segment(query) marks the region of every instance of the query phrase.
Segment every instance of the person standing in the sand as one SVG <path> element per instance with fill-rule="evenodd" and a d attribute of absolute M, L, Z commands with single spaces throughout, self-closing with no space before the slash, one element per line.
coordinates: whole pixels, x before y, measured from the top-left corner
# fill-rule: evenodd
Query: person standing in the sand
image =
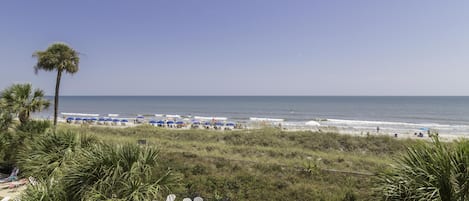
<path fill-rule="evenodd" d="M 377 131 L 378 134 L 380 129 L 378 125 L 376 129 Z"/>

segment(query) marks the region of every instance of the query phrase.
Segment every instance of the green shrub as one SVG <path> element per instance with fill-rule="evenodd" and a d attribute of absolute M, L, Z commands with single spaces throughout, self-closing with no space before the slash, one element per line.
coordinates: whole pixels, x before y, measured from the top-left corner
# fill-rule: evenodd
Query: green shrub
<path fill-rule="evenodd" d="M 34 134 L 41 134 L 45 133 L 47 129 L 51 127 L 51 122 L 47 120 L 29 120 L 17 126 L 16 129 L 19 131 Z"/>
<path fill-rule="evenodd" d="M 28 187 L 21 195 L 21 200 L 24 201 L 62 201 L 67 200 L 67 198 L 65 192 L 63 188 L 60 184 L 55 181 L 51 181 L 49 180 L 47 181 L 41 181 L 39 182 L 35 185 L 28 185 Z"/>
<path fill-rule="evenodd" d="M 7 131 L 10 127 L 13 122 L 13 118 L 12 114 L 4 109 L 0 108 L 0 131 Z"/>
<path fill-rule="evenodd" d="M 149 147 L 142 147 L 135 145 L 128 145 L 116 146 L 103 144 L 84 151 L 69 165 L 62 179 L 64 188 L 65 188 L 69 200 L 130 200 L 134 201 L 141 200 L 162 200 L 170 192 L 171 188 L 178 185 L 178 177 L 170 170 L 160 168 L 157 163 L 158 153 L 156 149 Z"/>
<path fill-rule="evenodd" d="M 397 159 L 397 163 L 389 172 L 385 172 L 379 175 L 379 189 L 384 196 L 386 200 L 439 200 L 443 201 L 462 200 L 469 200 L 469 141 L 465 140 L 457 142 L 453 145 L 441 143 L 436 136 L 431 144 L 425 143 L 421 143 L 408 149 L 405 155 Z"/>
<path fill-rule="evenodd" d="M 66 164 L 75 159 L 77 152 L 84 148 L 90 148 L 92 145 L 101 143 L 99 142 L 96 137 L 84 134 L 79 135 L 69 131 L 60 131 L 56 132 L 44 134 L 33 140 L 31 140 L 24 144 L 18 154 L 18 165 L 24 174 L 28 176 L 32 176 L 44 180 L 50 177 L 60 176 Z"/>
<path fill-rule="evenodd" d="M 343 201 L 356 201 L 357 199 L 354 193 L 350 191 L 347 191 L 347 192 L 342 200 Z"/>

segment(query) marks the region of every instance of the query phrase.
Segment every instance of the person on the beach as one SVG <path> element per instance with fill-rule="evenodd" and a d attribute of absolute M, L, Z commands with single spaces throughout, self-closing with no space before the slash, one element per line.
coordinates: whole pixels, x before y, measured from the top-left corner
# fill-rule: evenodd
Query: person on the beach
<path fill-rule="evenodd" d="M 379 133 L 380 127 L 379 129 L 379 125 L 376 129 L 377 129 L 377 133 Z"/>

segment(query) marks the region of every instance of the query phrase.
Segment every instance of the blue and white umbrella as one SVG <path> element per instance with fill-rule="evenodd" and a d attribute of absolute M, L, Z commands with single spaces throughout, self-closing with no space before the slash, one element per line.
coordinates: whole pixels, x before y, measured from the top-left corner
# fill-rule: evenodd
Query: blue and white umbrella
<path fill-rule="evenodd" d="M 75 118 L 73 117 L 69 117 L 65 120 L 69 121 L 73 121 Z"/>
<path fill-rule="evenodd" d="M 124 123 L 129 121 L 126 119 L 122 119 L 121 122 L 125 122 Z"/>
<path fill-rule="evenodd" d="M 158 121 L 152 120 L 148 122 L 151 124 L 156 124 L 157 122 Z"/>
<path fill-rule="evenodd" d="M 235 126 L 235 124 L 231 122 L 230 122 L 225 125 L 227 126 Z"/>
<path fill-rule="evenodd" d="M 201 123 L 198 121 L 193 121 L 192 124 L 199 125 Z"/>
<path fill-rule="evenodd" d="M 179 125 L 183 125 L 185 123 L 182 121 L 177 121 L 176 124 Z"/>
<path fill-rule="evenodd" d="M 92 121 L 96 121 L 99 120 L 95 117 L 88 119 Z"/>
<path fill-rule="evenodd" d="M 78 121 L 82 120 L 82 118 L 78 117 L 74 119 Z"/>
<path fill-rule="evenodd" d="M 102 117 L 97 120 L 99 121 L 105 121 L 105 118 L 102 118 Z"/>
<path fill-rule="evenodd" d="M 174 124 L 174 121 L 168 121 L 167 124 L 169 125 L 170 124 Z"/>
<path fill-rule="evenodd" d="M 104 121 L 111 122 L 112 122 L 112 118 L 108 118 Z"/>
<path fill-rule="evenodd" d="M 121 120 L 117 119 L 113 119 L 113 122 L 119 122 Z"/>
<path fill-rule="evenodd" d="M 225 124 L 221 122 L 216 122 L 215 125 L 218 126 L 223 126 Z"/>

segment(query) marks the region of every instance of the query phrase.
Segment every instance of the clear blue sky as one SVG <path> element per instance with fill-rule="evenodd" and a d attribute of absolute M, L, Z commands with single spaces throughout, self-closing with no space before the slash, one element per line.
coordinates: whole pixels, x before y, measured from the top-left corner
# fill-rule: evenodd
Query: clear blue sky
<path fill-rule="evenodd" d="M 31 56 L 35 50 L 42 50 L 55 41 L 64 41 L 82 53 L 79 71 L 75 76 L 63 76 L 61 94 L 66 95 L 469 95 L 469 1 L 428 1 L 420 0 L 367 1 L 263 0 L 166 0 L 136 1 L 96 0 L 82 1 L 17 0 L 0 2 L 0 88 L 4 88 L 13 83 L 30 82 L 43 89 L 49 94 L 53 94 L 56 73 L 42 72 L 35 76 L 33 69 L 35 61 Z"/>

